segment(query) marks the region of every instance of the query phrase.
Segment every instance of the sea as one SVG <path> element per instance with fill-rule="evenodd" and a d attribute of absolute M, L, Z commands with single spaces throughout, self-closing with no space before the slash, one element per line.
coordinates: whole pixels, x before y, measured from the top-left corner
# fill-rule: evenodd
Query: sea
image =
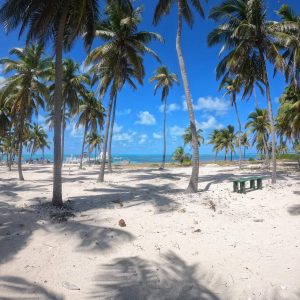
<path fill-rule="evenodd" d="M 113 163 L 119 163 L 123 161 L 128 161 L 135 164 L 150 163 L 160 163 L 162 160 L 162 154 L 113 154 Z M 215 154 L 200 154 L 200 162 L 206 162 L 215 161 Z M 246 154 L 243 158 L 245 160 L 249 160 L 250 158 L 257 159 L 257 154 L 250 153 Z M 64 162 L 67 158 L 74 157 L 72 158 L 78 157 L 79 159 L 80 155 L 78 154 L 64 154 Z M 45 154 L 45 158 L 53 162 L 53 154 Z M 34 160 L 43 158 L 41 154 L 36 154 L 32 156 L 33 160 Z M 166 162 L 173 162 L 172 155 L 168 154 L 170 155 L 166 155 Z M 224 154 L 219 154 L 216 159 L 218 161 L 224 161 Z M 30 158 L 30 154 L 23 154 L 23 160 L 25 161 Z M 239 155 L 233 155 L 233 160 L 239 160 Z M 230 160 L 230 155 L 226 158 Z M 91 159 L 93 159 L 93 155 L 91 155 Z"/>

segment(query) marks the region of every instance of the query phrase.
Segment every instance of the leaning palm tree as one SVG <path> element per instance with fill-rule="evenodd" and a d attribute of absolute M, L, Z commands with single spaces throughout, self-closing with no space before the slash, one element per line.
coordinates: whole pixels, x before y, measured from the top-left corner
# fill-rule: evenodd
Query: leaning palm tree
<path fill-rule="evenodd" d="M 185 131 L 183 138 L 184 146 L 188 144 L 192 146 L 192 133 L 190 125 Z M 201 129 L 197 129 L 197 136 L 198 144 L 199 146 L 204 143 L 204 137 L 202 135 L 203 130 Z"/>
<path fill-rule="evenodd" d="M 213 20 L 223 22 L 219 26 L 210 33 L 208 37 L 208 42 L 209 46 L 219 43 L 223 44 L 222 50 L 232 51 L 227 56 L 226 67 L 234 74 L 242 74 L 245 70 L 245 64 L 254 59 L 259 62 L 261 74 L 258 75 L 264 85 L 268 107 L 268 115 L 270 122 L 270 126 L 272 142 L 272 183 L 276 183 L 276 141 L 275 128 L 273 118 L 273 107 L 271 99 L 270 88 L 267 67 L 267 62 L 274 64 L 276 70 L 284 70 L 284 59 L 280 54 L 280 50 L 277 45 L 278 35 L 277 25 L 266 20 L 266 12 L 263 0 L 226 0 L 211 10 L 210 16 Z"/>
<path fill-rule="evenodd" d="M 185 93 L 186 102 L 188 110 L 191 129 L 192 133 L 193 141 L 193 166 L 192 173 L 189 184 L 187 190 L 189 192 L 197 192 L 198 188 L 199 162 L 199 147 L 197 138 L 197 134 L 196 123 L 191 96 L 183 54 L 181 45 L 182 33 L 182 24 L 184 19 L 189 26 L 192 27 L 194 22 L 193 13 L 192 15 L 191 6 L 194 7 L 201 17 L 204 17 L 204 13 L 203 9 L 199 0 L 159 0 L 155 10 L 153 21 L 154 24 L 158 24 L 162 17 L 169 14 L 172 6 L 177 4 L 178 12 L 177 37 L 176 35 L 176 47 L 180 69 L 184 87 Z"/>
<path fill-rule="evenodd" d="M 163 134 L 164 138 L 163 158 L 162 163 L 160 167 L 160 169 L 164 169 L 166 158 L 166 122 L 167 102 L 167 98 L 171 87 L 172 88 L 174 84 L 174 83 L 178 83 L 178 79 L 176 74 L 174 73 L 170 73 L 167 67 L 165 66 L 161 66 L 155 70 L 155 75 L 150 78 L 150 82 L 154 82 L 155 80 L 156 84 L 154 89 L 155 95 L 158 89 L 162 89 L 161 100 L 163 104 L 164 122 Z"/>
<path fill-rule="evenodd" d="M 79 168 L 82 169 L 82 165 L 85 145 L 86 137 L 88 130 L 97 131 L 98 125 L 101 130 L 103 126 L 104 114 L 104 109 L 101 102 L 97 101 L 97 100 L 93 92 L 89 92 L 84 95 L 81 104 L 79 108 L 79 115 L 78 120 L 76 124 L 76 128 L 83 125 L 84 131 L 81 155 Z"/>
<path fill-rule="evenodd" d="M 4 65 L 4 72 L 7 73 L 14 72 L 4 83 L 2 93 L 2 101 L 5 99 L 10 102 L 12 119 L 17 130 L 18 154 L 18 164 L 19 180 L 24 180 L 22 169 L 22 151 L 24 139 L 25 123 L 31 120 L 33 113 L 37 114 L 40 106 L 44 108 L 44 100 L 48 98 L 48 90 L 43 80 L 50 74 L 51 59 L 43 57 L 44 53 L 44 49 L 42 45 L 37 46 L 31 45 L 32 46 L 27 46 L 23 49 L 17 48 L 13 48 L 9 53 L 17 58 L 5 58 L 0 60 L 0 64 Z"/>
<path fill-rule="evenodd" d="M 125 83 L 136 90 L 136 85 L 135 80 L 142 84 L 145 73 L 143 63 L 143 58 L 145 54 L 149 53 L 159 60 L 157 54 L 147 46 L 154 39 L 161 41 L 163 40 L 158 34 L 151 32 L 139 31 L 139 26 L 141 22 L 141 8 L 134 9 L 131 5 L 125 7 L 116 1 L 112 1 L 112 4 L 107 6 L 104 20 L 98 24 L 96 34 L 104 43 L 92 51 L 87 58 L 86 65 L 92 65 L 90 72 L 99 80 L 99 89 L 101 99 L 110 88 L 109 101 L 107 113 L 103 146 L 103 155 L 98 180 L 103 183 L 106 158 L 106 153 L 108 148 L 109 170 L 111 170 L 111 146 L 112 140 L 116 106 L 117 95 L 122 89 Z M 112 121 L 111 114 L 113 112 Z"/>
<path fill-rule="evenodd" d="M 238 134 L 238 138 L 239 158 L 239 166 L 240 170 L 242 167 L 242 155 L 241 140 L 241 136 L 242 128 L 239 113 L 237 106 L 236 95 L 240 92 L 241 84 L 241 80 L 238 75 L 234 78 L 232 78 L 225 76 L 222 81 L 220 85 L 219 90 L 223 89 L 223 87 L 226 91 L 225 95 L 229 95 L 230 97 L 230 105 L 234 107 L 238 123 L 239 129 Z"/>
<path fill-rule="evenodd" d="M 16 28 L 20 27 L 20 37 L 25 31 L 27 36 L 27 41 L 36 40 L 40 43 L 44 43 L 52 39 L 55 52 L 55 81 L 54 104 L 54 148 L 53 193 L 52 203 L 56 206 L 63 206 L 62 193 L 62 178 L 61 174 L 62 162 L 61 147 L 62 97 L 63 63 L 62 65 L 63 50 L 69 50 L 78 36 L 83 35 L 86 48 L 89 49 L 94 37 L 95 27 L 99 16 L 98 9 L 98 0 L 90 0 L 82 1 L 72 0 L 58 1 L 4 0 L 0 8 L 0 23 L 2 23 L 6 32 L 9 32 Z"/>
<path fill-rule="evenodd" d="M 258 146 L 259 145 L 258 149 L 263 149 L 265 156 L 267 166 L 269 166 L 269 158 L 268 139 L 271 126 L 270 127 L 270 122 L 268 118 L 268 114 L 266 109 L 256 109 L 255 111 L 249 114 L 247 123 L 245 126 L 253 135 L 253 145 L 255 142 Z"/>

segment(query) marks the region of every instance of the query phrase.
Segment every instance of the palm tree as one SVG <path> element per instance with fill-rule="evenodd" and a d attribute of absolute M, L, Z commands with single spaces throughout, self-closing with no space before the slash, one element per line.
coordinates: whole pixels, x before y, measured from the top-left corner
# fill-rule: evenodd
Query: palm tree
<path fill-rule="evenodd" d="M 250 145 L 248 138 L 248 134 L 245 132 L 241 137 L 241 146 L 245 147 L 244 148 L 244 160 L 246 157 L 246 149 L 248 149 Z"/>
<path fill-rule="evenodd" d="M 96 165 L 97 155 L 97 149 L 100 153 L 100 147 L 103 141 L 103 140 L 102 136 L 95 131 L 94 131 L 87 135 L 86 140 L 86 141 L 89 146 L 89 153 L 90 153 L 94 150 L 94 162 Z"/>
<path fill-rule="evenodd" d="M 215 161 L 216 161 L 219 150 L 218 147 L 219 139 L 218 139 L 220 132 L 220 130 L 218 129 L 214 129 L 212 133 L 210 134 L 210 138 L 208 144 L 210 144 L 214 145 L 213 150 L 215 153 Z"/>
<path fill-rule="evenodd" d="M 183 164 L 185 162 L 190 162 L 191 160 L 191 159 L 190 155 L 185 153 L 183 147 L 177 147 L 175 150 L 175 151 L 172 156 L 172 160 L 177 161 L 181 164 Z"/>
<path fill-rule="evenodd" d="M 44 100 L 48 98 L 48 90 L 42 79 L 49 76 L 51 60 L 48 58 L 43 58 L 44 49 L 41 45 L 37 46 L 31 45 L 32 46 L 27 46 L 23 49 L 17 48 L 13 48 L 9 53 L 18 59 L 6 58 L 0 60 L 0 64 L 4 65 L 4 72 L 7 73 L 14 72 L 5 82 L 3 86 L 2 98 L 10 102 L 12 119 L 17 129 L 18 155 L 18 164 L 19 180 L 24 180 L 22 169 L 22 152 L 24 137 L 25 125 L 26 121 L 30 121 L 33 113 L 38 113 L 39 106 L 44 107 Z"/>
<path fill-rule="evenodd" d="M 190 125 L 185 131 L 184 135 L 183 136 L 184 146 L 188 144 L 190 144 L 192 147 L 192 133 Z M 199 146 L 204 143 L 204 137 L 202 135 L 203 130 L 202 129 L 198 129 L 197 132 L 197 136 L 198 144 Z"/>
<path fill-rule="evenodd" d="M 240 78 L 237 76 L 234 78 L 232 78 L 225 76 L 222 81 L 220 85 L 219 90 L 223 89 L 223 87 L 226 91 L 225 95 L 229 95 L 230 96 L 230 100 L 231 106 L 234 106 L 237 119 L 239 128 L 238 134 L 238 138 L 239 158 L 239 167 L 241 170 L 242 166 L 242 155 L 241 140 L 241 136 L 242 128 L 239 113 L 237 106 L 236 99 L 237 93 L 239 93 L 240 92 L 241 82 Z"/>
<path fill-rule="evenodd" d="M 267 68 L 267 62 L 274 64 L 276 70 L 284 70 L 284 60 L 280 54 L 277 44 L 278 38 L 278 34 L 277 25 L 266 20 L 266 12 L 263 0 L 238 0 L 226 0 L 211 10 L 209 17 L 216 21 L 223 21 L 223 23 L 210 33 L 208 37 L 208 44 L 211 46 L 217 43 L 223 43 L 223 49 L 232 50 L 227 56 L 226 66 L 233 74 L 243 74 L 245 71 L 245 65 L 251 60 L 255 60 L 259 62 L 260 68 L 257 68 L 262 72 L 258 76 L 264 84 L 268 106 L 268 115 L 270 122 L 270 128 L 272 140 L 272 183 L 276 183 L 276 141 L 275 128 L 273 118 L 273 110 Z"/>
<path fill-rule="evenodd" d="M 277 36 L 279 38 L 280 42 L 284 47 L 284 51 L 283 56 L 286 61 L 286 77 L 290 78 L 291 84 L 294 88 L 300 88 L 300 13 L 298 16 L 295 11 L 286 4 L 281 6 L 281 7 L 277 13 L 282 19 L 282 24 L 277 24 L 280 32 Z"/>
<path fill-rule="evenodd" d="M 82 169 L 82 164 L 85 145 L 86 140 L 86 136 L 89 129 L 93 131 L 97 131 L 98 126 L 102 128 L 103 124 L 104 114 L 104 109 L 101 103 L 102 102 L 98 102 L 93 92 L 89 92 L 83 96 L 82 102 L 79 108 L 79 115 L 78 120 L 76 124 L 76 129 L 80 126 L 84 126 L 84 132 L 82 146 L 81 156 L 80 163 L 80 167 L 78 168 Z"/>
<path fill-rule="evenodd" d="M 256 143 L 257 145 L 261 145 L 261 146 L 257 148 L 262 148 L 264 151 L 265 156 L 266 160 L 266 164 L 269 165 L 269 157 L 268 142 L 268 138 L 271 126 L 270 127 L 270 122 L 268 118 L 268 114 L 266 109 L 256 109 L 255 111 L 249 114 L 248 119 L 249 120 L 245 127 L 251 132 L 249 133 L 253 133 L 253 144 Z"/>
<path fill-rule="evenodd" d="M 107 110 L 107 117 L 106 121 L 103 148 L 103 156 L 98 181 L 103 182 L 107 148 L 109 147 L 108 151 L 109 167 L 111 170 L 111 147 L 115 117 L 116 103 L 117 96 L 127 82 L 132 88 L 136 89 L 135 80 L 142 84 L 145 73 L 143 63 L 143 56 L 147 53 L 149 53 L 158 59 L 157 54 L 147 46 L 154 39 L 161 41 L 163 39 L 157 34 L 152 32 L 140 31 L 137 29 L 141 22 L 141 8 L 134 9 L 131 5 L 124 6 L 119 3 L 114 2 L 106 8 L 106 17 L 97 27 L 96 36 L 103 40 L 104 44 L 94 49 L 87 58 L 86 65 L 92 65 L 91 72 L 99 81 L 99 87 L 101 99 L 110 87 L 109 103 Z M 113 109 L 113 115 L 111 121 L 111 113 Z"/>
<path fill-rule="evenodd" d="M 198 189 L 199 161 L 199 147 L 197 138 L 197 134 L 196 123 L 191 96 L 183 54 L 181 45 L 182 33 L 182 24 L 184 19 L 189 26 L 192 27 L 194 22 L 193 15 L 191 10 L 191 6 L 194 7 L 201 17 L 204 17 L 204 13 L 203 9 L 199 0 L 176 0 L 178 1 L 170 0 L 159 0 L 155 10 L 153 21 L 154 24 L 158 24 L 162 17 L 170 13 L 172 5 L 177 4 L 178 12 L 177 37 L 176 35 L 176 47 L 180 69 L 184 87 L 185 93 L 186 102 L 188 110 L 191 130 L 193 139 L 193 166 L 192 173 L 188 187 L 186 191 L 195 193 Z"/>
<path fill-rule="evenodd" d="M 227 160 L 227 157 L 229 150 L 231 154 L 231 162 L 232 160 L 232 155 L 235 151 L 234 146 L 235 135 L 234 126 L 230 125 L 228 125 L 227 128 L 220 129 L 217 135 L 216 142 L 216 150 L 219 151 L 225 150 L 225 158 L 223 159 Z"/>
<path fill-rule="evenodd" d="M 150 82 L 154 82 L 155 80 L 156 84 L 154 89 L 155 95 L 157 91 L 157 90 L 161 88 L 162 92 L 161 96 L 161 100 L 163 104 L 164 120 L 164 130 L 163 128 L 164 136 L 164 143 L 163 158 L 162 163 L 160 169 L 164 169 L 166 158 L 166 120 L 167 102 L 167 98 L 169 93 L 169 89 L 173 87 L 174 83 L 178 83 L 178 78 L 176 74 L 174 73 L 170 73 L 167 67 L 165 66 L 161 66 L 155 70 L 155 75 L 150 78 Z"/>
<path fill-rule="evenodd" d="M 50 148 L 48 140 L 48 136 L 45 131 L 43 127 L 37 124 L 34 124 L 30 126 L 29 139 L 28 150 L 30 150 L 31 154 L 31 156 L 37 152 L 38 150 L 42 150 L 42 156 L 44 160 L 44 149 L 47 148 L 49 149 Z"/>
<path fill-rule="evenodd" d="M 63 63 L 62 62 L 63 50 L 69 50 L 73 44 L 78 35 L 83 35 L 86 48 L 89 49 L 94 37 L 95 27 L 99 16 L 97 0 L 76 1 L 72 0 L 58 1 L 4 0 L 0 10 L 0 21 L 4 26 L 7 33 L 20 26 L 20 37 L 25 31 L 27 36 L 27 41 L 36 40 L 41 44 L 49 40 L 53 40 L 55 52 L 55 81 L 54 104 L 54 157 L 53 196 L 52 203 L 56 206 L 63 206 L 62 195 L 62 179 L 61 174 L 62 162 L 61 147 L 62 97 Z"/>

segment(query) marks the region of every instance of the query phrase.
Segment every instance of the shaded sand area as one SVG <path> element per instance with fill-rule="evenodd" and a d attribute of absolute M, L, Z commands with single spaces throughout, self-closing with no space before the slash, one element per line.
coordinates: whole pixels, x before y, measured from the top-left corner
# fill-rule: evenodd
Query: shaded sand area
<path fill-rule="evenodd" d="M 191 195 L 183 193 L 189 178 L 190 168 L 170 168 L 162 172 L 155 168 L 131 169 L 121 168 L 106 177 L 105 184 L 96 183 L 98 169 L 93 167 L 80 171 L 75 167 L 64 167 L 64 195 L 68 208 L 63 210 L 54 209 L 48 203 L 51 197 L 52 180 L 51 167 L 43 166 L 25 166 L 25 182 L 17 182 L 17 171 L 7 172 L 5 167 L 0 168 L 0 299 L 160 299 L 204 299 L 208 300 L 229 299 L 300 299 L 300 179 L 293 166 L 281 166 L 276 186 L 270 186 L 269 176 L 264 182 L 264 189 L 249 192 L 245 195 L 232 193 L 231 177 L 240 174 L 264 174 L 258 165 L 249 165 L 241 172 L 234 166 L 221 166 L 210 164 L 200 167 L 200 188 L 204 191 Z M 117 223 L 123 218 L 127 226 L 122 228 Z"/>

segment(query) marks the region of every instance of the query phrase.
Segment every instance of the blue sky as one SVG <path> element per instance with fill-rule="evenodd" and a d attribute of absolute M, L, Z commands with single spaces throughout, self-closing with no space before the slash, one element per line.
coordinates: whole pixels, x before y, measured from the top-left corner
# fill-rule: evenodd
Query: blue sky
<path fill-rule="evenodd" d="M 237 128 L 236 118 L 233 110 L 229 105 L 229 99 L 223 96 L 224 92 L 218 92 L 218 83 L 215 78 L 215 71 L 220 47 L 208 48 L 206 43 L 207 35 L 216 25 L 213 21 L 196 17 L 193 31 L 184 25 L 183 34 L 183 49 L 194 106 L 196 119 L 204 131 L 204 135 L 207 142 L 209 134 L 213 129 L 232 124 Z M 161 111 L 161 101 L 159 93 L 154 97 L 153 84 L 149 83 L 149 78 L 153 75 L 153 71 L 160 65 L 152 56 L 145 56 L 145 63 L 146 74 L 143 86 L 139 86 L 136 92 L 126 85 L 118 97 L 116 122 L 113 146 L 113 153 L 124 154 L 160 154 L 162 150 L 162 137 L 163 115 Z M 178 75 L 180 79 L 180 85 L 173 88 L 170 92 L 168 99 L 167 132 L 167 153 L 172 153 L 177 146 L 182 145 L 182 133 L 188 125 L 188 115 L 184 103 L 184 94 L 175 47 L 175 41 L 177 21 L 176 9 L 172 10 L 171 14 L 163 19 L 157 27 L 152 26 L 152 18 L 156 1 L 135 0 L 135 5 L 144 4 L 143 19 L 140 29 L 157 32 L 163 36 L 166 41 L 162 44 L 154 42 L 150 45 L 159 55 L 163 63 L 168 66 L 170 70 Z M 79 154 L 82 140 L 82 131 L 75 131 L 74 124 L 70 123 L 66 131 L 65 152 L 69 154 Z M 9 50 L 13 47 L 23 47 L 24 39 L 18 40 L 17 32 L 12 32 L 7 36 L 0 30 L 0 37 L 2 45 L 0 49 L 0 57 L 7 56 Z M 281 94 L 285 85 L 283 76 L 279 74 L 273 80 L 272 75 L 272 69 L 270 69 L 271 93 L 275 111 L 278 106 L 278 98 Z M 269 0 L 267 3 L 269 18 L 278 19 L 273 12 L 286 2 L 300 13 L 300 4 L 299 0 L 282 1 L 278 0 Z M 70 52 L 65 54 L 65 58 L 69 56 L 81 64 L 86 57 L 86 53 L 79 39 Z M 248 102 L 237 101 L 243 125 L 245 124 L 247 116 L 254 108 L 254 100 L 250 98 Z M 203 4 L 207 15 L 211 7 L 220 3 L 220 0 L 209 0 L 209 4 Z M 211 153 L 211 145 L 202 145 L 200 151 L 204 154 Z M 261 107 L 266 107 L 266 100 L 259 94 L 259 102 Z M 39 118 L 39 122 L 43 124 L 44 119 L 43 114 Z M 96 40 L 94 46 L 99 45 L 100 41 Z M 53 54 L 50 47 L 47 54 Z M 49 141 L 53 136 L 49 131 Z M 105 98 L 105 107 L 108 102 Z"/>

